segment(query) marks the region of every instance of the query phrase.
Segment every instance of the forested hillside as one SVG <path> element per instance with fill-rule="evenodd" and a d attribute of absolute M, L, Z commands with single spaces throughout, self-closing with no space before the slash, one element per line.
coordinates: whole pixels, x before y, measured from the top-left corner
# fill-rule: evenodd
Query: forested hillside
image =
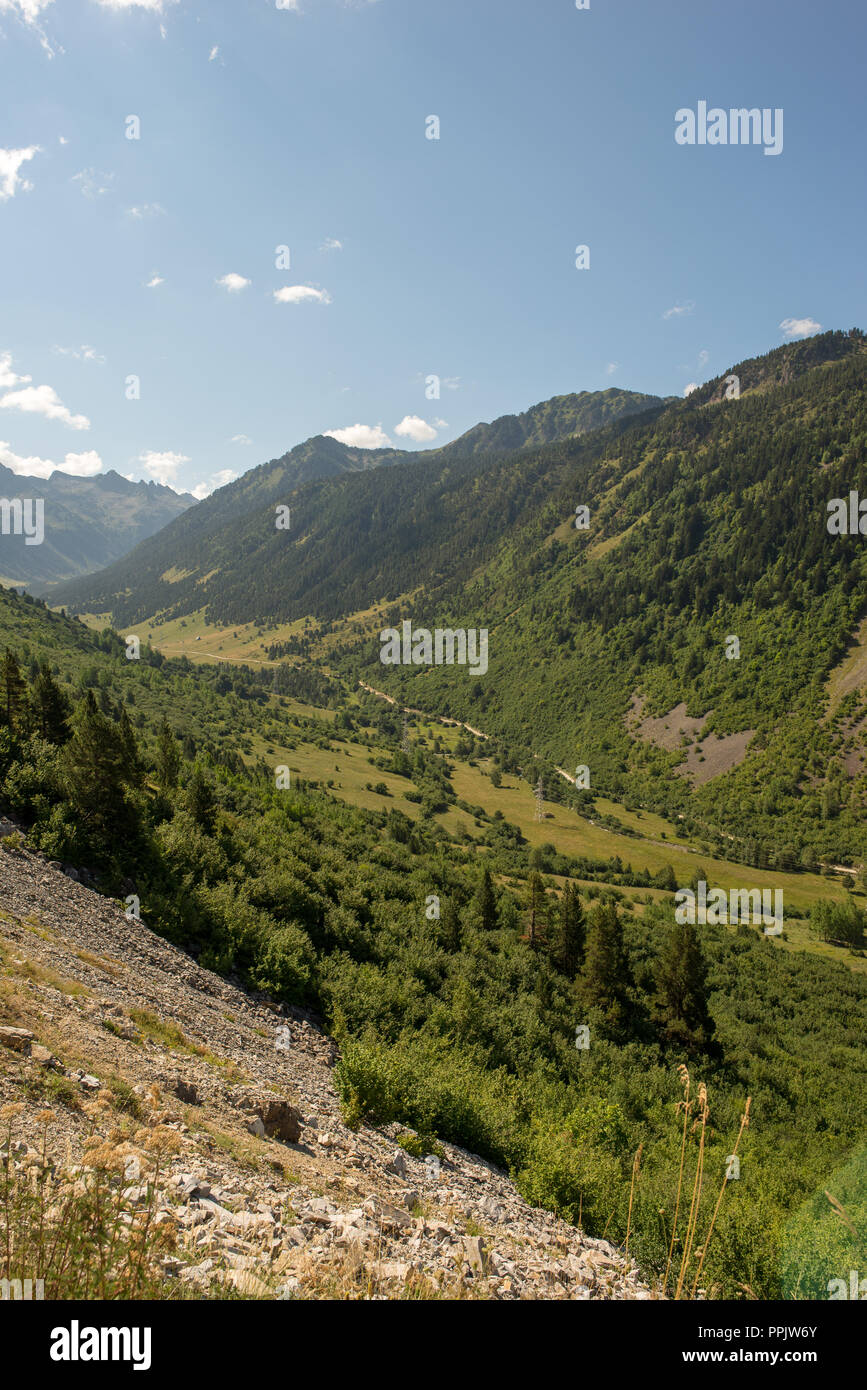
<path fill-rule="evenodd" d="M 582 436 L 607 420 L 617 420 L 661 404 L 655 397 L 612 389 L 553 398 L 520 415 L 477 426 L 452 444 L 428 452 L 351 448 L 327 436 L 315 436 L 280 458 L 252 470 L 201 503 L 194 513 L 167 528 L 122 563 L 60 590 L 56 598 L 76 611 L 107 612 L 120 625 L 164 611 L 180 617 L 207 602 L 215 615 L 256 611 L 272 619 L 299 595 L 299 583 L 310 586 L 311 600 L 334 612 L 341 606 L 331 565 L 338 563 L 347 582 L 346 603 L 380 579 L 371 575 L 371 562 L 384 564 L 382 583 L 395 584 L 408 563 L 408 551 L 431 521 L 440 533 L 446 517 L 436 514 L 440 487 L 455 491 L 461 478 L 484 472 L 493 456 L 543 440 Z M 354 585 L 341 564 L 345 554 L 359 546 L 356 572 L 364 578 Z M 291 583 L 285 600 L 282 591 L 288 576 L 309 546 L 310 564 Z M 277 530 L 275 508 L 288 507 L 292 516 Z M 328 596 L 320 593 L 324 577 Z"/>
<path fill-rule="evenodd" d="M 17 818 L 31 845 L 121 898 L 134 893 L 144 921 L 212 967 L 278 999 L 315 1006 L 342 1048 L 338 1074 L 346 1116 L 354 1124 L 395 1119 L 412 1126 L 425 1147 L 447 1138 L 509 1169 L 528 1198 L 619 1242 L 630 1232 L 630 1251 L 669 1285 L 731 1297 L 819 1296 L 840 1268 L 856 1267 L 864 1219 L 864 978 L 838 964 L 785 950 L 755 929 L 675 925 L 670 897 L 648 893 L 644 903 L 606 885 L 623 867 L 531 849 L 515 826 L 476 807 L 473 832 L 454 835 L 440 813 L 455 803 L 456 761 L 441 741 L 405 727 L 399 712 L 321 675 L 283 665 L 257 672 L 165 660 L 145 646 L 132 662 L 117 634 L 97 634 L 31 600 L 0 591 L 0 809 Z M 348 807 L 329 783 L 359 757 L 411 788 L 423 815 Z M 733 1149 L 741 1160 L 740 1179 L 730 1182 L 701 1255 Z M 685 1219 L 700 1161 L 706 1178 L 696 1190 L 697 1228 L 690 1236 Z M 330 778 L 304 776 L 314 751 L 335 765 Z M 281 780 L 279 748 L 293 749 L 301 771 Z M 846 1209 L 848 1226 L 822 1194 L 827 1188 Z M 15 853 L 15 835 L 6 835 L 0 853 Z"/>

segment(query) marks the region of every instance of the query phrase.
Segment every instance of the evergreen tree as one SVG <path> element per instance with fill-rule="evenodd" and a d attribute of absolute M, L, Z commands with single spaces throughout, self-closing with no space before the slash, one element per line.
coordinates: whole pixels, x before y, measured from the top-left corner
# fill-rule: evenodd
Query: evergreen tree
<path fill-rule="evenodd" d="M 187 808 L 197 825 L 207 833 L 212 833 L 216 816 L 216 801 L 211 787 L 197 763 L 193 770 L 186 792 Z"/>
<path fill-rule="evenodd" d="M 492 876 L 489 868 L 485 867 L 483 872 L 482 879 L 476 898 L 476 906 L 482 929 L 487 931 L 494 930 L 498 925 L 497 910 L 497 901 L 493 886 Z"/>
<path fill-rule="evenodd" d="M 64 767 L 72 801 L 94 841 L 94 851 L 112 847 L 126 838 L 137 828 L 138 820 L 134 809 L 126 799 L 125 789 L 135 774 L 129 763 L 129 752 L 120 729 L 99 711 L 92 690 L 88 692 L 72 718 L 73 734 L 63 751 Z"/>
<path fill-rule="evenodd" d="M 542 878 L 538 871 L 533 870 L 530 875 L 528 885 L 528 913 L 527 928 L 524 938 L 532 949 L 536 949 L 546 941 L 548 922 L 548 901 Z"/>
<path fill-rule="evenodd" d="M 552 946 L 552 958 L 559 971 L 573 979 L 580 970 L 584 957 L 586 930 L 585 916 L 577 888 L 567 881 L 559 908 L 557 925 Z"/>
<path fill-rule="evenodd" d="M 707 970 L 695 923 L 675 923 L 668 932 L 654 971 L 660 1011 L 659 1018 L 663 1038 L 692 1052 L 705 1047 L 713 1035 L 714 1026 L 707 1009 Z"/>
<path fill-rule="evenodd" d="M 0 664 L 0 720 L 11 729 L 20 729 L 23 725 L 27 711 L 27 699 L 26 686 L 15 654 L 8 647 Z"/>
<path fill-rule="evenodd" d="M 69 723 L 71 708 L 69 699 L 54 679 L 47 663 L 43 662 L 39 668 L 32 687 L 31 700 L 37 730 L 43 739 L 54 744 L 61 745 L 67 742 L 70 736 Z"/>
<path fill-rule="evenodd" d="M 181 756 L 176 737 L 165 719 L 163 719 L 157 738 L 156 771 L 157 783 L 161 791 L 167 793 L 177 786 L 181 762 Z"/>
<path fill-rule="evenodd" d="M 462 926 L 458 908 L 453 898 L 449 898 L 445 900 L 440 923 L 440 937 L 444 949 L 453 954 L 460 951 L 462 944 Z"/>
<path fill-rule="evenodd" d="M 600 1010 L 606 1032 L 613 1038 L 620 1038 L 625 1035 L 629 1011 L 629 988 L 632 982 L 624 941 L 622 920 L 615 903 L 600 903 L 595 907 L 588 920 L 585 961 L 580 979 L 580 996 L 585 1006 Z"/>

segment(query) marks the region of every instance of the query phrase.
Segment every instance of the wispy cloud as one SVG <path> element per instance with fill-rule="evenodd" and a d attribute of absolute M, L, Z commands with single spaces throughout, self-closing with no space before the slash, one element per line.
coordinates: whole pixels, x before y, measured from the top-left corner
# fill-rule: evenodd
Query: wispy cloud
<path fill-rule="evenodd" d="M 165 279 L 156 271 L 154 271 L 150 279 L 145 283 L 145 287 L 150 288 L 154 288 L 165 283 Z"/>
<path fill-rule="evenodd" d="M 208 61 L 212 62 L 218 57 L 219 53 L 219 45 L 215 45 L 210 49 Z"/>
<path fill-rule="evenodd" d="M 325 304 L 331 303 L 331 297 L 327 291 L 315 289 L 309 286 L 298 285 L 284 287 L 274 292 L 274 301 L 281 304 L 297 304 L 307 302 L 319 302 Z"/>
<path fill-rule="evenodd" d="M 694 310 L 696 301 L 688 300 L 682 304 L 678 303 L 662 313 L 662 319 L 667 320 L 676 317 L 680 317 L 690 315 Z"/>
<path fill-rule="evenodd" d="M 248 445 L 252 444 L 252 440 L 245 434 L 241 433 L 232 437 L 230 442 L 243 445 Z"/>
<path fill-rule="evenodd" d="M 136 220 L 143 220 L 165 215 L 165 208 L 160 204 L 156 202 L 152 203 L 146 203 L 132 206 L 127 209 L 127 215 Z"/>
<path fill-rule="evenodd" d="M 21 177 L 19 171 L 22 165 L 33 158 L 40 150 L 40 146 L 35 146 L 13 149 L 0 148 L 0 200 L 5 201 L 15 196 L 18 191 L 30 191 L 33 186 L 27 179 Z"/>
<path fill-rule="evenodd" d="M 43 49 L 49 57 L 53 57 L 58 50 L 54 48 L 40 22 L 40 14 L 52 4 L 54 0 L 0 0 L 0 14 L 10 13 L 17 17 L 20 21 L 35 32 Z"/>
<path fill-rule="evenodd" d="M 81 194 L 91 200 L 102 196 L 107 193 L 114 179 L 114 174 L 99 171 L 91 167 L 84 169 L 73 175 L 71 181 L 79 183 Z"/>
<path fill-rule="evenodd" d="M 358 423 L 351 426 L 335 430 L 325 431 L 326 437 L 331 437 L 344 444 L 351 447 L 368 448 L 379 448 L 390 447 L 391 441 L 380 424 L 373 426 Z"/>
<path fill-rule="evenodd" d="M 58 355 L 67 356 L 83 361 L 91 361 L 104 364 L 107 359 L 88 344 L 77 347 L 65 347 L 58 345 L 54 345 L 51 350 Z"/>
<path fill-rule="evenodd" d="M 615 362 L 609 362 L 606 367 L 606 374 L 610 376 L 614 374 L 619 368 L 619 363 Z"/>
<path fill-rule="evenodd" d="M 785 318 L 779 326 L 785 338 L 791 340 L 806 337 L 822 331 L 822 325 L 809 316 L 804 318 Z"/>
<path fill-rule="evenodd" d="M 319 248 L 320 251 L 324 252 L 343 249 L 343 244 L 339 239 L 328 237 L 321 244 Z"/>
<path fill-rule="evenodd" d="M 178 0 L 96 0 L 97 4 L 106 9 L 117 11 L 129 10 L 137 8 L 158 13 L 162 13 L 167 5 L 175 4 Z"/>

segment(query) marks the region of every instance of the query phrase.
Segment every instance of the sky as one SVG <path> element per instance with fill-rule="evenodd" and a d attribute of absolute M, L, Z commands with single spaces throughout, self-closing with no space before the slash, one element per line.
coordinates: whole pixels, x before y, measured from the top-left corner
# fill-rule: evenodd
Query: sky
<path fill-rule="evenodd" d="M 619 387 L 674 396 L 745 359 L 821 329 L 867 327 L 864 257 L 867 6 L 852 0 L 614 0 L 447 0 L 0 0 L 0 461 L 20 474 L 117 472 L 202 495 L 319 432 L 356 444 L 421 448 L 450 441 L 472 425 L 566 392 Z M 767 110 L 771 124 L 755 143 L 722 142 L 718 117 L 707 143 L 684 143 L 699 102 L 726 115 L 733 107 Z"/>

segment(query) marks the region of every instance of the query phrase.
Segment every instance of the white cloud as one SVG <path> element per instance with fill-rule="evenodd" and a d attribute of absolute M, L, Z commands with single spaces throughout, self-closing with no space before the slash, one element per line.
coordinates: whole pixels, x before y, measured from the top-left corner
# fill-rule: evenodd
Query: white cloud
<path fill-rule="evenodd" d="M 14 454 L 7 443 L 0 441 L 0 462 L 16 474 L 47 479 L 53 472 L 58 471 L 81 477 L 91 477 L 101 473 L 103 465 L 100 456 L 93 450 L 82 453 L 67 453 L 63 463 L 59 464 L 35 456 L 25 457 Z"/>
<path fill-rule="evenodd" d="M 137 220 L 140 220 L 165 215 L 165 210 L 160 203 L 143 203 L 145 204 L 135 205 L 127 209 L 127 215 Z"/>
<path fill-rule="evenodd" d="M 90 422 L 85 415 L 74 415 L 60 400 L 53 388 L 45 384 L 38 386 L 26 386 L 21 389 L 11 391 L 0 399 L 0 409 L 16 409 L 26 413 L 38 414 L 50 420 L 58 420 L 77 430 L 86 430 L 90 428 Z"/>
<path fill-rule="evenodd" d="M 153 272 L 150 280 L 144 283 L 146 288 L 153 288 L 165 283 L 164 278 L 160 276 L 157 271 Z"/>
<path fill-rule="evenodd" d="M 10 199 L 19 191 L 30 191 L 33 186 L 28 180 L 20 177 L 19 172 L 21 165 L 34 157 L 41 149 L 37 145 L 24 148 L 14 149 L 0 148 L 0 200 L 4 201 Z"/>
<path fill-rule="evenodd" d="M 358 423 L 352 426 L 324 432 L 326 437 L 331 437 L 344 444 L 351 447 L 368 448 L 377 448 L 390 447 L 391 441 L 380 425 L 371 426 Z"/>
<path fill-rule="evenodd" d="M 52 46 L 39 21 L 40 14 L 52 4 L 54 0 L 0 0 L 0 13 L 11 13 L 19 18 L 25 24 L 37 33 L 42 47 L 49 57 L 53 57 L 56 51 Z"/>
<path fill-rule="evenodd" d="M 414 415 L 406 415 L 394 429 L 396 435 L 409 438 L 416 442 L 428 442 L 437 437 L 437 429 L 418 416 Z"/>
<path fill-rule="evenodd" d="M 92 361 L 102 364 L 106 361 L 105 357 L 97 352 L 94 348 L 88 345 L 82 345 L 77 348 L 54 345 L 51 350 L 58 355 L 69 356 L 77 360 Z M 0 380 L 0 385 L 4 384 Z"/>
<path fill-rule="evenodd" d="M 295 304 L 312 301 L 320 302 L 326 304 L 331 303 L 331 297 L 327 291 L 314 289 L 308 286 L 297 285 L 282 288 L 274 292 L 275 302 Z"/>
<path fill-rule="evenodd" d="M 173 451 L 158 452 L 154 451 L 145 451 L 138 457 L 144 471 L 159 483 L 170 486 L 181 465 L 190 461 L 189 457 Z"/>
<path fill-rule="evenodd" d="M 232 437 L 230 442 L 244 445 L 248 445 L 252 444 L 252 440 L 245 434 L 241 433 Z"/>
<path fill-rule="evenodd" d="M 320 251 L 343 250 L 343 244 L 339 239 L 328 237 L 323 242 L 319 248 Z"/>
<path fill-rule="evenodd" d="M 237 293 L 251 284 L 251 280 L 244 277 L 238 273 L 230 272 L 217 279 L 215 283 L 225 288 L 231 293 Z"/>
<path fill-rule="evenodd" d="M 693 393 L 694 391 L 698 389 L 698 383 L 690 382 L 684 389 L 683 395 L 686 397 Z"/>
<path fill-rule="evenodd" d="M 460 384 L 461 378 L 456 376 L 457 377 L 451 377 L 443 378 L 441 384 L 447 389 L 452 390 L 456 390 L 460 389 Z"/>
<path fill-rule="evenodd" d="M 201 501 L 215 490 L 226 485 L 238 476 L 234 470 L 225 469 L 213 474 L 210 480 L 201 482 L 192 489 L 192 495 Z"/>
<path fill-rule="evenodd" d="M 114 178 L 114 174 L 99 171 L 94 168 L 90 167 L 81 171 L 72 177 L 72 182 L 79 182 L 82 195 L 90 199 L 94 199 L 102 196 L 107 192 Z"/>
<path fill-rule="evenodd" d="M 18 385 L 31 382 L 33 377 L 19 375 L 11 369 L 12 355 L 7 352 L 0 354 L 0 389 L 8 389 Z"/>
<path fill-rule="evenodd" d="M 692 314 L 695 307 L 695 301 L 689 300 L 681 304 L 676 304 L 662 313 L 662 318 L 665 320 L 675 317 L 679 317 Z"/>
<path fill-rule="evenodd" d="M 208 61 L 212 62 L 216 59 L 219 54 L 219 45 L 215 45 L 211 48 Z"/>
<path fill-rule="evenodd" d="M 797 319 L 793 318 L 787 318 L 782 321 L 779 326 L 785 337 L 790 340 L 806 337 L 822 331 L 822 325 L 811 317 Z"/>
<path fill-rule="evenodd" d="M 69 142 L 67 138 L 61 135 L 58 138 L 59 143 L 63 146 L 67 145 Z"/>
<path fill-rule="evenodd" d="M 698 359 L 698 364 L 703 367 L 707 364 L 710 355 L 708 351 L 703 349 L 699 352 Z"/>
<path fill-rule="evenodd" d="M 606 374 L 610 376 L 614 374 L 619 368 L 619 363 L 615 362 L 609 362 L 606 367 Z"/>

